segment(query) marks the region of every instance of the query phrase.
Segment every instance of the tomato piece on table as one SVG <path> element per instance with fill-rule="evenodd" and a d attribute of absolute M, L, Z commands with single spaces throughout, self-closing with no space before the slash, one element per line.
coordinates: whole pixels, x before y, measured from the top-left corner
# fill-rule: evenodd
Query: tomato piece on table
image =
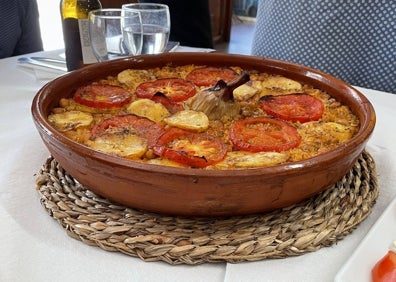
<path fill-rule="evenodd" d="M 227 152 L 227 147 L 218 137 L 204 133 L 196 133 L 177 128 L 172 128 L 167 131 L 158 139 L 157 143 L 153 148 L 154 153 L 169 160 L 196 168 L 203 168 L 223 160 Z"/>
<path fill-rule="evenodd" d="M 171 100 L 175 102 L 179 102 L 184 101 L 191 97 L 195 95 L 196 91 L 195 85 L 190 82 L 180 78 L 163 78 L 153 81 L 145 82 L 138 85 L 135 92 L 138 98 L 146 98 L 151 99 L 155 94 L 159 92 L 165 95 Z"/>
<path fill-rule="evenodd" d="M 379 260 L 374 266 L 372 270 L 372 281 L 375 282 L 392 282 L 396 281 L 396 241 L 394 241 L 391 245 L 389 250 L 386 255 Z"/>
<path fill-rule="evenodd" d="M 92 128 L 91 133 L 92 137 L 94 138 L 109 134 L 133 134 L 137 135 L 146 139 L 149 147 L 153 146 L 156 142 L 159 137 L 165 132 L 165 129 L 160 125 L 144 117 L 140 117 L 133 114 L 127 114 L 114 116 L 104 120 L 96 125 Z"/>
<path fill-rule="evenodd" d="M 229 68 L 205 67 L 203 68 L 198 68 L 193 70 L 186 76 L 186 80 L 193 82 L 196 86 L 214 86 L 220 79 L 227 83 L 234 79 L 239 75 L 233 70 Z"/>
<path fill-rule="evenodd" d="M 324 106 L 323 102 L 319 99 L 310 95 L 306 94 L 290 94 L 286 95 L 272 96 L 272 95 L 260 97 L 260 104 L 262 109 L 268 114 L 272 116 L 277 118 L 294 122 L 300 122 L 302 123 L 310 121 L 314 121 L 318 120 L 322 117 L 324 110 Z"/>
<path fill-rule="evenodd" d="M 279 120 L 266 117 L 253 117 L 235 121 L 230 128 L 229 136 L 234 148 L 243 151 L 257 152 L 266 151 L 272 151 L 281 152 L 298 146 L 301 141 L 301 137 L 295 128 L 286 122 Z"/>
<path fill-rule="evenodd" d="M 89 85 L 78 88 L 73 97 L 74 101 L 80 104 L 91 107 L 104 109 L 116 107 L 121 107 L 129 103 L 131 99 L 131 93 L 122 87 L 110 85 L 94 84 Z"/>

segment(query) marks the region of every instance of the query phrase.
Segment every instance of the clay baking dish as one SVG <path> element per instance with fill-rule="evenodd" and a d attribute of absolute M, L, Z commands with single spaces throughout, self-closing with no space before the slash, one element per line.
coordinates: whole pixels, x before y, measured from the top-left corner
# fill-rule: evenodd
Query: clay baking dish
<path fill-rule="evenodd" d="M 145 55 L 95 64 L 67 74 L 52 81 L 39 90 L 32 103 L 32 111 L 34 122 L 43 141 L 52 155 L 67 172 L 90 190 L 113 201 L 133 208 L 166 214 L 192 216 L 225 216 L 242 215 L 268 211 L 294 204 L 314 195 L 332 185 L 348 172 L 364 149 L 375 125 L 375 112 L 367 98 L 347 84 L 333 77 L 313 69 L 281 61 L 249 56 L 214 53 L 169 53 L 157 55 Z M 236 66 L 285 76 L 303 83 L 307 83 L 325 91 L 340 101 L 348 105 L 360 120 L 360 128 L 356 136 L 336 149 L 313 158 L 298 162 L 265 168 L 220 171 L 169 167 L 140 163 L 101 153 L 72 141 L 62 135 L 47 121 L 47 117 L 53 107 L 57 106 L 61 97 L 70 97 L 78 87 L 107 76 L 114 75 L 128 68 L 149 68 L 171 64 L 175 66 L 189 64 L 222 66 Z"/>

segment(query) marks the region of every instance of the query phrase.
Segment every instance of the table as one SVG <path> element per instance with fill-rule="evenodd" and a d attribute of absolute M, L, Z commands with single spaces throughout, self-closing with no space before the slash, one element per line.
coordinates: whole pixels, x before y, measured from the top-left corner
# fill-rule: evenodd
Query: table
<path fill-rule="evenodd" d="M 0 143 L 1 147 L 0 182 L 0 281 L 191 281 L 333 281 L 336 274 L 380 215 L 396 194 L 396 113 L 396 95 L 368 89 L 358 88 L 374 105 L 377 115 L 377 124 L 373 135 L 368 144 L 367 149 L 376 161 L 377 166 L 380 195 L 369 217 L 359 225 L 357 229 L 336 244 L 302 256 L 245 263 L 231 264 L 220 263 L 191 266 L 185 265 L 171 266 L 163 262 L 147 262 L 119 253 L 107 252 L 99 248 L 89 246 L 68 236 L 58 223 L 49 216 L 40 204 L 38 194 L 35 190 L 35 175 L 49 155 L 34 126 L 30 110 L 31 103 L 35 93 L 51 78 L 39 79 L 31 70 L 17 64 L 17 56 L 0 60 Z M 57 57 L 60 51 L 40 52 L 34 55 Z M 390 242 L 379 242 L 387 247 Z"/>

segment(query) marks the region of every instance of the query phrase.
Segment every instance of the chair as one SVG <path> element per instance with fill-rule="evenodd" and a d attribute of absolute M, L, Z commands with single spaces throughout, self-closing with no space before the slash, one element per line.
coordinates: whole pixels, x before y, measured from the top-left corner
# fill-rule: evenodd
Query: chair
<path fill-rule="evenodd" d="M 259 2 L 254 35 L 252 45 L 252 54 L 267 57 L 293 62 L 315 68 L 328 73 L 353 85 L 390 92 L 396 94 L 396 1 L 325 1 L 303 0 L 290 1 L 286 0 L 263 0 Z"/>

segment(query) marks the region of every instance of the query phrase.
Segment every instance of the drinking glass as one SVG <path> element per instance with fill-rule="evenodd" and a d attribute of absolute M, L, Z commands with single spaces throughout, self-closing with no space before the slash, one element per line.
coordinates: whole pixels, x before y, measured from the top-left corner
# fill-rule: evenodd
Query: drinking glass
<path fill-rule="evenodd" d="M 160 53 L 164 51 L 169 39 L 170 29 L 170 17 L 169 8 L 166 4 L 148 3 L 133 3 L 131 4 L 126 4 L 122 5 L 122 10 L 127 11 L 139 12 L 141 16 L 143 33 L 142 38 L 142 47 L 141 54 L 156 54 Z M 141 38 L 134 35 L 135 31 L 132 29 L 126 33 L 134 40 Z"/>
<path fill-rule="evenodd" d="M 139 55 L 141 52 L 142 42 L 141 38 L 142 34 L 142 27 L 140 14 L 136 11 L 124 11 L 121 9 L 99 9 L 90 12 L 88 17 L 89 19 L 89 26 L 91 46 L 96 57 L 99 62 L 110 60 L 131 55 Z M 141 39 L 131 41 L 127 31 L 133 29 L 135 33 L 134 37 Z"/>

